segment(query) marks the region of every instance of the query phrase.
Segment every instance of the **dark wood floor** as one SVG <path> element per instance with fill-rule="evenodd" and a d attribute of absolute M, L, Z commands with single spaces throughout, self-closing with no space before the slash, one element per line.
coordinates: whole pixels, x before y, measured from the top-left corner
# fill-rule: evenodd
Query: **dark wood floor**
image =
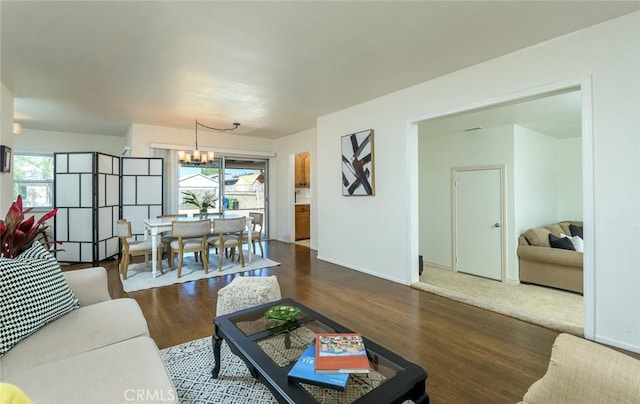
<path fill-rule="evenodd" d="M 547 368 L 551 347 L 557 332 L 508 317 L 453 301 L 316 259 L 316 253 L 306 247 L 274 241 L 266 242 L 265 255 L 282 264 L 276 267 L 130 293 L 123 292 L 116 261 L 102 262 L 109 272 L 109 287 L 112 297 L 132 297 L 139 302 L 149 325 L 150 332 L 160 349 L 210 335 L 213 331 L 212 320 L 215 315 L 217 291 L 236 276 L 277 274 L 283 297 L 290 297 L 385 346 L 424 367 L 428 373 L 427 388 L 432 403 L 514 403 L 519 401 L 532 383 L 543 375 Z"/>

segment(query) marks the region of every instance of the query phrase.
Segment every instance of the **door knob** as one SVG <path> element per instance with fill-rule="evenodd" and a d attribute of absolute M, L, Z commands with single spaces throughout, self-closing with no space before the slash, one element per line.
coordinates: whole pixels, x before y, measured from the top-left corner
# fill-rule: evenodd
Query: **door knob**
<path fill-rule="evenodd" d="M 500 226 L 500 224 L 499 223 L 495 223 L 494 226 L 494 227 L 499 228 Z"/>

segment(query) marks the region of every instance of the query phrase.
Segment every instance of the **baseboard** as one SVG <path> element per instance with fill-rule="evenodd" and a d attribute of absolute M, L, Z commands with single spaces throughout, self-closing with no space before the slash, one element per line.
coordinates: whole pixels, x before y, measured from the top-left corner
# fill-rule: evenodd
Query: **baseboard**
<path fill-rule="evenodd" d="M 430 262 L 426 261 L 424 261 L 424 266 L 427 266 L 435 268 L 440 269 L 446 270 L 453 271 L 453 268 L 450 266 L 443 265 Z"/>
<path fill-rule="evenodd" d="M 387 276 L 383 274 L 373 272 L 367 269 L 362 267 L 352 266 L 342 262 L 326 258 L 322 256 L 318 255 L 316 259 L 324 261 L 347 268 L 353 270 L 367 274 L 373 276 L 408 286 L 410 286 L 412 282 L 407 282 L 406 280 L 398 278 L 392 277 Z"/>
<path fill-rule="evenodd" d="M 640 346 L 626 343 L 613 339 L 605 337 L 596 336 L 595 340 L 596 342 L 615 347 L 628 351 L 640 354 Z"/>

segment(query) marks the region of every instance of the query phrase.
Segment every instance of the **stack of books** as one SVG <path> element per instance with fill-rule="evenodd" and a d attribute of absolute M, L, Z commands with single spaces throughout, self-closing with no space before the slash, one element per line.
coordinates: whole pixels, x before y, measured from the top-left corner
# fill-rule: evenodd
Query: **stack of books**
<path fill-rule="evenodd" d="M 361 334 L 353 333 L 340 333 L 330 334 L 317 334 L 315 344 L 308 347 L 293 366 L 288 375 L 290 380 L 312 384 L 341 390 L 345 390 L 350 373 L 369 373 L 369 363 Z"/>

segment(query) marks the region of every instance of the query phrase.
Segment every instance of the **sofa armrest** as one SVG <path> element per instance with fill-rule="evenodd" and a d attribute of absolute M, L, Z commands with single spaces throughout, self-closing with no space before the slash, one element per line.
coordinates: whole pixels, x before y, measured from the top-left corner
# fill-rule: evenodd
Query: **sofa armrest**
<path fill-rule="evenodd" d="M 575 251 L 547 247 L 543 247 L 524 245 L 519 245 L 517 251 L 518 256 L 523 260 L 541 262 L 579 268 L 583 268 L 583 253 Z"/>
<path fill-rule="evenodd" d="M 567 334 L 560 334 L 555 340 L 552 350 L 549 366 L 545 375 L 531 386 L 522 401 L 531 404 L 542 403 L 635 403 L 640 395 L 640 361 L 607 347 Z"/>
<path fill-rule="evenodd" d="M 108 285 L 106 269 L 101 267 L 90 268 L 63 272 L 63 275 L 75 295 L 79 300 L 81 306 L 85 306 L 109 300 L 111 299 L 108 290 Z"/>

